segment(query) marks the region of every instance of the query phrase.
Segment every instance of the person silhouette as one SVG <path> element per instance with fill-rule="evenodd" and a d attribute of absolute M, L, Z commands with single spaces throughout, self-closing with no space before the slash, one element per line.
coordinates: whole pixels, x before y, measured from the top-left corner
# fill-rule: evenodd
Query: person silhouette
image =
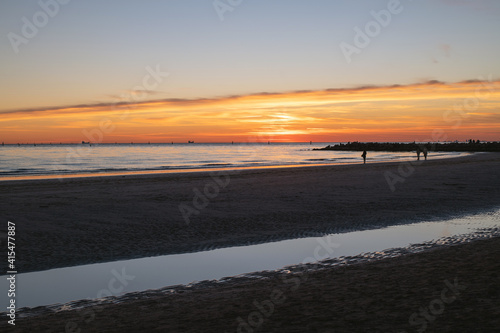
<path fill-rule="evenodd" d="M 428 152 L 426 147 L 424 147 L 423 150 L 424 159 L 427 160 L 427 156 Z"/>
<path fill-rule="evenodd" d="M 420 160 L 420 156 L 421 150 L 419 146 L 417 146 L 416 150 L 417 156 L 417 160 Z"/>
<path fill-rule="evenodd" d="M 366 158 L 367 154 L 366 150 L 364 150 L 361 156 L 362 156 L 364 163 L 365 165 L 366 163 Z"/>

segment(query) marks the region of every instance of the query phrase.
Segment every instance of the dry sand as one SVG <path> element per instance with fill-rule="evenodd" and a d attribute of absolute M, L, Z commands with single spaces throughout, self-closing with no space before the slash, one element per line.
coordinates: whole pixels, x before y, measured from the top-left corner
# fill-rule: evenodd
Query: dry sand
<path fill-rule="evenodd" d="M 158 175 L 80 178 L 59 180 L 9 181 L 0 182 L 0 221 L 14 221 L 17 228 L 17 263 L 19 272 L 24 272 L 96 262 L 182 252 L 295 237 L 328 232 L 338 232 L 471 213 L 499 205 L 500 199 L 500 153 L 484 153 L 460 158 L 441 160 L 430 160 L 414 166 L 412 174 L 400 163 L 386 163 L 312 167 L 245 170 L 219 177 L 220 186 L 209 172 Z M 189 225 L 182 215 L 178 205 L 183 204 L 194 209 L 193 201 L 197 189 L 202 193 L 206 187 L 212 193 L 219 192 L 205 202 L 198 203 L 207 205 L 191 216 Z M 384 175 L 385 171 L 401 176 L 397 170 L 402 167 L 403 181 L 395 185 L 395 191 L 391 191 Z M 7 261 L 1 261 L 0 269 L 4 270 Z"/>

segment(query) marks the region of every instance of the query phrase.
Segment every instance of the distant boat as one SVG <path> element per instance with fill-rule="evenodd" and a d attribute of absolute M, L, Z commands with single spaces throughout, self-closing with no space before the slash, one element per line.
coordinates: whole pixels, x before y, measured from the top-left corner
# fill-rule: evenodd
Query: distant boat
<path fill-rule="evenodd" d="M 194 143 L 194 141 L 188 141 L 188 143 Z"/>

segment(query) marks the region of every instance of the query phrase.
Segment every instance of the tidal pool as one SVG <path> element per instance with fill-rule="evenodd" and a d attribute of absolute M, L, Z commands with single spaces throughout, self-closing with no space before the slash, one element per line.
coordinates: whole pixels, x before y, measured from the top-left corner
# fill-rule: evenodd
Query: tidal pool
<path fill-rule="evenodd" d="M 500 228 L 500 208 L 496 211 L 441 221 L 431 221 L 405 225 L 400 225 L 377 229 L 327 235 L 322 237 L 302 238 L 248 246 L 233 247 L 193 253 L 160 256 L 70 267 L 20 274 L 16 274 L 16 308 L 31 307 L 68 302 L 83 299 L 96 299 L 108 296 L 118 296 L 130 292 L 141 291 L 205 280 L 211 280 L 259 271 L 280 269 L 286 266 L 330 258 L 358 255 L 362 253 L 383 251 L 392 248 L 406 247 L 412 244 L 435 240 L 445 237 L 470 234 L 486 228 Z M 9 289 L 8 276 L 4 275 L 0 281 L 0 289 L 5 291 Z M 2 311 L 6 310 L 9 300 L 6 292 L 2 292 Z"/>

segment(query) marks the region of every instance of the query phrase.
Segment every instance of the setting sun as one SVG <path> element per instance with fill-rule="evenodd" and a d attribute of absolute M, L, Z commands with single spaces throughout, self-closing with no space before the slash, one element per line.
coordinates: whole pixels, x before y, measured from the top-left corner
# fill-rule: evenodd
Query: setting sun
<path fill-rule="evenodd" d="M 3 141 L 10 143 L 27 142 L 78 142 L 82 140 L 96 142 L 162 142 L 195 140 L 199 142 L 226 142 L 230 141 L 251 142 L 272 140 L 293 142 L 366 141 L 411 141 L 430 140 L 431 128 L 441 128 L 447 132 L 447 138 L 451 140 L 464 140 L 470 137 L 480 137 L 484 140 L 496 140 L 500 124 L 500 94 L 498 81 L 474 81 L 449 84 L 436 82 L 403 86 L 375 87 L 282 93 L 257 94 L 208 99 L 196 99 L 154 100 L 143 102 L 73 106 L 54 108 L 14 110 L 0 115 Z M 103 122 L 107 124 L 101 135 L 92 136 Z"/>

